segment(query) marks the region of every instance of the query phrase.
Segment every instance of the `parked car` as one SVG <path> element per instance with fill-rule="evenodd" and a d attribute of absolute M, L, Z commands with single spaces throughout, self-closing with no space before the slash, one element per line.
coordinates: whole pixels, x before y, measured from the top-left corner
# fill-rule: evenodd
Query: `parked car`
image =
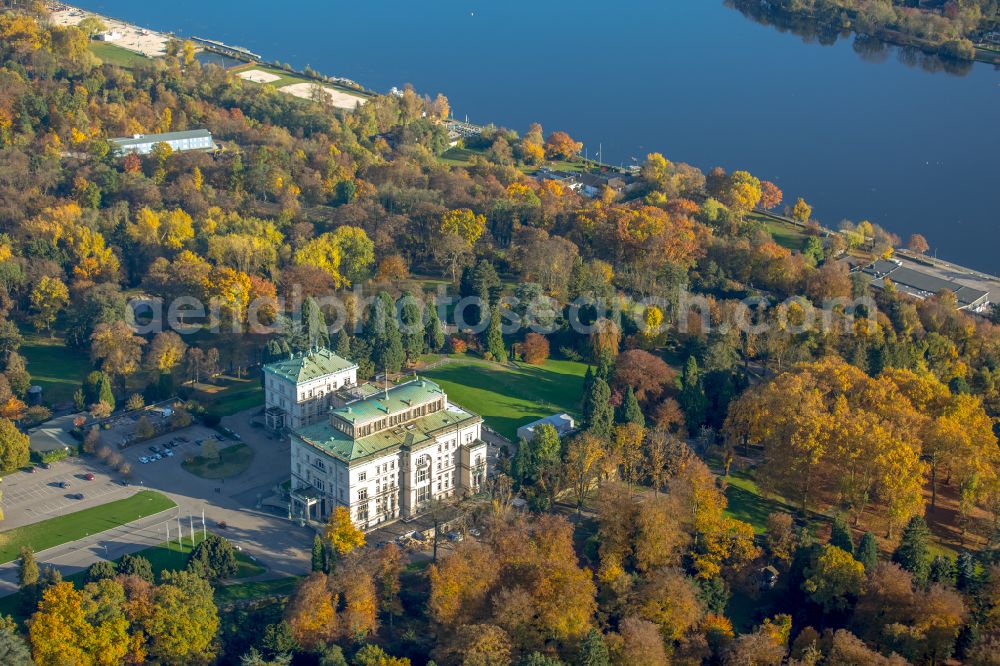
<path fill-rule="evenodd" d="M 165 450 L 163 453 L 164 458 L 165 457 L 172 457 L 175 455 L 173 451 L 169 450 Z"/>
<path fill-rule="evenodd" d="M 481 531 L 477 528 L 473 528 L 469 529 L 469 534 L 475 537 L 480 537 L 481 535 Z"/>
<path fill-rule="evenodd" d="M 189 441 L 186 437 L 182 436 L 179 436 L 175 438 L 178 443 L 185 443 Z"/>
<path fill-rule="evenodd" d="M 147 464 L 150 462 L 150 458 L 146 456 L 141 456 L 138 461 L 142 464 Z"/>
<path fill-rule="evenodd" d="M 83 477 L 88 481 L 94 481 L 96 477 L 93 473 L 88 473 Z"/>
<path fill-rule="evenodd" d="M 161 451 L 155 446 L 149 446 L 149 451 L 154 454 L 157 454 Z"/>
<path fill-rule="evenodd" d="M 37 468 L 33 465 L 32 465 L 27 468 L 27 472 L 33 474 L 37 472 Z"/>
<path fill-rule="evenodd" d="M 69 496 L 73 499 L 79 500 L 83 500 L 85 498 L 84 497 L 83 493 L 76 493 Z"/>
<path fill-rule="evenodd" d="M 463 541 L 464 537 L 461 533 L 456 531 L 452 531 L 447 534 L 448 540 L 454 542 L 459 542 Z"/>
<path fill-rule="evenodd" d="M 156 461 L 160 460 L 164 457 L 158 453 L 156 454 L 154 454 L 151 458 L 151 460 Z"/>
<path fill-rule="evenodd" d="M 57 481 L 57 486 L 64 489 L 69 487 L 70 484 L 66 481 L 59 481 L 58 483 Z"/>

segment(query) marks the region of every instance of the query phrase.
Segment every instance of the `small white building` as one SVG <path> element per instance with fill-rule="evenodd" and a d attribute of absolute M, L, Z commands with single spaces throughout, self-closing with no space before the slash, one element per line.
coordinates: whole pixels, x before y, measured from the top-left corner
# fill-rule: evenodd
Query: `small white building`
<path fill-rule="evenodd" d="M 113 29 L 96 35 L 95 39 L 98 41 L 108 42 L 112 42 L 117 41 L 122 39 L 124 35 L 117 30 Z"/>
<path fill-rule="evenodd" d="M 293 354 L 287 359 L 264 365 L 265 419 L 266 426 L 275 431 L 287 429 L 294 430 L 326 418 L 329 411 L 335 404 L 335 392 L 346 387 L 354 386 L 357 382 L 357 365 L 327 349 Z"/>
<path fill-rule="evenodd" d="M 174 152 L 181 152 L 195 150 L 214 150 L 216 146 L 213 140 L 211 132 L 205 129 L 192 130 L 157 134 L 138 134 L 131 137 L 113 138 L 109 140 L 113 150 L 119 154 L 135 153 L 142 155 L 150 154 L 156 145 L 163 143 L 167 144 Z"/>
<path fill-rule="evenodd" d="M 560 438 L 571 432 L 575 429 L 575 421 L 571 416 L 565 413 L 560 413 L 549 416 L 519 427 L 517 431 L 517 436 L 519 440 L 532 441 L 538 428 L 543 425 L 552 425 L 556 430 Z"/>
<path fill-rule="evenodd" d="M 291 493 L 295 514 L 322 522 L 339 506 L 348 507 L 354 524 L 365 530 L 389 521 L 416 516 L 433 501 L 459 497 L 477 492 L 485 481 L 487 470 L 487 446 L 481 439 L 482 418 L 448 401 L 445 391 L 431 381 L 416 378 L 403 384 L 383 388 L 368 384 L 338 393 L 349 398 L 341 406 L 330 409 L 328 418 L 291 432 Z"/>

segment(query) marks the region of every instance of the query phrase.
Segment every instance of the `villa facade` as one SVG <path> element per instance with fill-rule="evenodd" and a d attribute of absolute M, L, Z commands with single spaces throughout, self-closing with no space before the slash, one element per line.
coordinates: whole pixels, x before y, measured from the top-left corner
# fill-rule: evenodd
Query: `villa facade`
<path fill-rule="evenodd" d="M 348 508 L 354 524 L 365 530 L 390 521 L 415 517 L 435 501 L 462 497 L 479 491 L 487 475 L 487 446 L 482 440 L 482 417 L 451 403 L 440 386 L 420 377 L 395 385 L 355 384 L 357 366 L 323 349 L 313 355 L 322 355 L 326 369 L 341 368 L 313 378 L 307 372 L 293 394 L 301 398 L 310 394 L 306 386 L 321 385 L 312 392 L 324 391 L 315 408 L 306 409 L 298 416 L 299 425 L 291 425 L 291 404 L 287 384 L 297 371 L 285 361 L 265 367 L 267 405 L 281 405 L 290 435 L 291 487 L 294 514 L 323 522 L 340 505 Z M 340 387 L 327 393 L 326 384 Z"/>

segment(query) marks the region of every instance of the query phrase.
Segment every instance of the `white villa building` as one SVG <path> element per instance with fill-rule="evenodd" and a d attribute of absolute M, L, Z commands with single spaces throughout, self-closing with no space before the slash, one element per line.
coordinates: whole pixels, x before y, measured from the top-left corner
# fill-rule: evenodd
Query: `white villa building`
<path fill-rule="evenodd" d="M 482 418 L 450 402 L 444 391 L 436 383 L 416 377 L 401 384 L 382 387 L 367 383 L 355 385 L 357 366 L 326 350 L 266 366 L 265 392 L 269 411 L 278 405 L 278 393 L 298 373 L 293 362 L 299 361 L 308 366 L 321 363 L 329 372 L 315 376 L 307 370 L 292 395 L 309 396 L 305 385 L 325 387 L 315 409 L 303 413 L 309 423 L 293 426 L 290 419 L 284 424 L 290 429 L 291 493 L 295 514 L 319 521 L 325 520 L 337 506 L 347 506 L 355 525 L 366 530 L 385 522 L 415 517 L 434 500 L 456 498 L 479 491 L 487 474 L 487 445 L 481 440 Z M 340 386 L 331 393 L 325 390 L 326 382 Z M 281 407 L 287 417 L 292 407 Z"/>
<path fill-rule="evenodd" d="M 325 349 L 290 355 L 288 359 L 264 365 L 265 419 L 267 427 L 275 431 L 292 430 L 311 424 L 326 418 L 329 410 L 333 405 L 334 391 L 357 384 L 357 365 Z"/>

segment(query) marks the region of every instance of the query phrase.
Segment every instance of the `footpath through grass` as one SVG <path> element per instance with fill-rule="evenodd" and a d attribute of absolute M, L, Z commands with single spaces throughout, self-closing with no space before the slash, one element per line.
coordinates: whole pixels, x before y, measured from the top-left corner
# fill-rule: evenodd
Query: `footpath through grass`
<path fill-rule="evenodd" d="M 0 533 L 0 564 L 17 559 L 21 546 L 29 546 L 38 552 L 108 530 L 166 510 L 176 506 L 172 500 L 158 492 L 145 490 L 126 498 L 6 531 Z"/>
<path fill-rule="evenodd" d="M 93 368 L 86 353 L 69 349 L 61 338 L 23 332 L 24 338 L 20 351 L 27 361 L 27 368 L 32 378 L 32 383 L 43 387 L 43 401 L 52 405 L 72 402 L 74 392 L 80 387 L 84 378 Z"/>
<path fill-rule="evenodd" d="M 466 356 L 455 356 L 450 362 L 419 374 L 439 383 L 453 402 L 483 416 L 487 425 L 511 440 L 516 439 L 516 431 L 519 426 L 555 413 L 566 412 L 578 418 L 586 364 L 572 361 L 550 360 L 539 366 L 522 364 L 514 368 Z"/>

